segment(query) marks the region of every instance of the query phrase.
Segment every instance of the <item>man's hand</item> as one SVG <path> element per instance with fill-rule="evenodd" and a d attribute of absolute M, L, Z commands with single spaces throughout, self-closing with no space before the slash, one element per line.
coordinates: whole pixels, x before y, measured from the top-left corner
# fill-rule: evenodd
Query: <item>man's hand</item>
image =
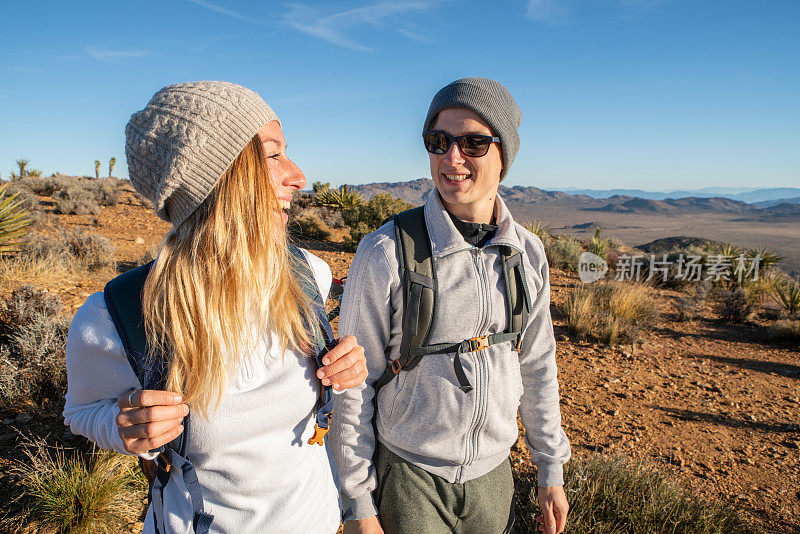
<path fill-rule="evenodd" d="M 560 534 L 564 531 L 569 508 L 563 486 L 556 486 L 554 487 L 538 487 L 538 499 L 542 515 L 537 518 L 539 531 L 548 534 Z"/>
<path fill-rule="evenodd" d="M 344 524 L 343 534 L 383 534 L 384 532 L 376 515 L 368 518 L 357 520 L 345 521 Z"/>
<path fill-rule="evenodd" d="M 179 395 L 173 392 L 154 390 L 136 390 L 122 395 L 118 398 L 119 413 L 116 418 L 119 434 L 127 451 L 133 454 L 141 454 L 165 444 L 178 437 L 183 430 L 182 420 L 189 412 L 189 406 L 181 403 L 182 399 Z"/>
<path fill-rule="evenodd" d="M 362 384 L 367 376 L 367 369 L 364 348 L 358 344 L 354 336 L 349 335 L 341 338 L 338 342 L 323 358 L 323 366 L 317 372 L 317 377 L 322 380 L 323 385 L 332 385 L 335 390 L 347 389 Z"/>

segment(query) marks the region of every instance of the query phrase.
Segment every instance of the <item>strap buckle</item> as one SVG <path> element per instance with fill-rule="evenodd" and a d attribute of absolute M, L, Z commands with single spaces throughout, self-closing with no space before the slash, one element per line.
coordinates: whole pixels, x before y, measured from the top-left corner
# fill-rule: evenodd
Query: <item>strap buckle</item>
<path fill-rule="evenodd" d="M 316 444 L 322 446 L 324 445 L 324 438 L 330 428 L 323 428 L 316 424 L 315 423 L 314 435 L 308 440 L 308 444 L 312 445 Z"/>
<path fill-rule="evenodd" d="M 488 340 L 489 335 L 484 336 L 472 338 L 468 340 L 468 345 L 470 349 L 470 352 L 474 352 L 482 350 L 488 348 L 490 345 Z"/>
<path fill-rule="evenodd" d="M 396 375 L 401 371 L 402 367 L 402 363 L 401 363 L 399 358 L 397 359 L 392 360 L 391 365 L 392 372 Z"/>
<path fill-rule="evenodd" d="M 167 455 L 162 451 L 155 459 L 155 463 L 159 469 L 163 470 L 164 472 L 169 473 L 170 469 L 171 469 L 171 465 L 168 460 Z"/>

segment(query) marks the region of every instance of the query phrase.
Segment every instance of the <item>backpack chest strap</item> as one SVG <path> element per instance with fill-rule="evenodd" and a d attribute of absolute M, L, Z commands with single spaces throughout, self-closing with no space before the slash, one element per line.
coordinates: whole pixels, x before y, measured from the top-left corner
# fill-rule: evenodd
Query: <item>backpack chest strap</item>
<path fill-rule="evenodd" d="M 514 350 L 518 350 L 521 337 L 520 332 L 502 332 L 468 339 L 458 343 L 443 343 L 410 348 L 409 358 L 400 357 L 390 361 L 382 376 L 378 379 L 373 387 L 377 390 L 390 381 L 403 370 L 408 371 L 417 365 L 421 357 L 428 355 L 455 353 L 454 362 L 454 369 L 461 390 L 467 393 L 473 389 L 467 378 L 460 360 L 460 355 L 464 353 L 481 351 L 493 345 L 510 341 Z M 405 358 L 406 364 L 402 363 Z"/>

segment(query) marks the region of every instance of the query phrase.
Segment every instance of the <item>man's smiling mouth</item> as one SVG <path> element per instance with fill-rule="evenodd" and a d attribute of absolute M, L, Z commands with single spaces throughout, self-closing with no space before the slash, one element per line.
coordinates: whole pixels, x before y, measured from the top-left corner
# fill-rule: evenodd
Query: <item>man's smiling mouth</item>
<path fill-rule="evenodd" d="M 460 182 L 470 177 L 472 175 L 470 174 L 444 174 L 443 172 L 443 176 L 448 180 L 454 182 Z"/>

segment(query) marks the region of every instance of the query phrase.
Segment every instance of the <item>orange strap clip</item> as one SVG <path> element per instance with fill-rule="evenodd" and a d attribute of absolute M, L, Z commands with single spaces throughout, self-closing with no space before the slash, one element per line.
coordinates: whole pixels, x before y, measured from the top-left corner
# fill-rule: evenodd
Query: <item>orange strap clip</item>
<path fill-rule="evenodd" d="M 480 337 L 472 338 L 468 340 L 470 348 L 472 352 L 483 350 L 489 347 L 488 336 L 482 336 Z"/>
<path fill-rule="evenodd" d="M 314 435 L 308 440 L 308 444 L 311 445 L 316 444 L 322 446 L 324 445 L 324 438 L 330 428 L 322 428 L 317 424 L 315 424 L 315 428 Z"/>

